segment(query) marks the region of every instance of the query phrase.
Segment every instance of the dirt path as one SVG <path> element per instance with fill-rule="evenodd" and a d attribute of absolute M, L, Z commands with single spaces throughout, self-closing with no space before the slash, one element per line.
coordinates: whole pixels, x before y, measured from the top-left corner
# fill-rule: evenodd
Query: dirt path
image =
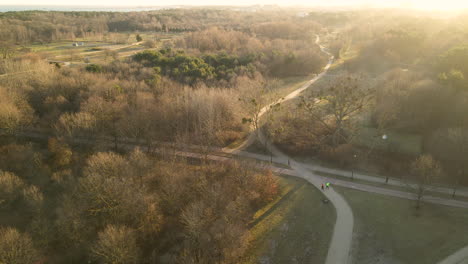
<path fill-rule="evenodd" d="M 317 75 L 312 79 L 308 81 L 303 85 L 286 96 L 265 106 L 259 111 L 258 118 L 260 119 L 264 114 L 270 110 L 271 106 L 296 98 L 301 93 L 308 88 L 314 83 L 325 75 L 328 70 L 331 66 L 334 60 L 333 56 L 329 53 L 326 50 L 323 46 L 319 44 L 320 42 L 320 38 L 318 34 L 316 39 L 315 44 L 319 45 L 321 51 L 325 53 L 330 56 L 329 60 L 327 64 L 321 73 Z M 230 148 L 226 147 L 222 149 L 223 152 L 228 153 L 237 153 L 242 150 L 246 148 L 255 142 L 257 136 L 255 131 L 253 131 L 244 142 L 235 148 Z"/>

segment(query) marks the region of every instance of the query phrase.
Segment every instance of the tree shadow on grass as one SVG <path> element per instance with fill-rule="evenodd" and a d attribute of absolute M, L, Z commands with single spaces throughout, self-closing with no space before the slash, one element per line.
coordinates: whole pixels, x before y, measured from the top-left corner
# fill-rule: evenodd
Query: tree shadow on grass
<path fill-rule="evenodd" d="M 252 228 L 259 223 L 273 212 L 281 205 L 286 201 L 287 201 L 289 197 L 299 190 L 302 187 L 307 183 L 301 182 L 300 183 L 296 183 L 294 187 L 290 190 L 277 202 L 260 216 L 249 224 L 248 227 L 249 229 Z"/>

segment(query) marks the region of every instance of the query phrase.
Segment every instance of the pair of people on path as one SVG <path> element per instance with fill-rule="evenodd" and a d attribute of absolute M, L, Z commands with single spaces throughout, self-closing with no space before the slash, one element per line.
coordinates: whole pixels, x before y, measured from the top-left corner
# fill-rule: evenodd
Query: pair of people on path
<path fill-rule="evenodd" d="M 325 186 L 322 182 L 321 187 L 321 189 L 324 190 L 324 185 L 325 187 L 326 185 L 326 189 L 329 189 L 330 185 L 330 184 L 331 183 L 327 182 L 326 181 Z"/>

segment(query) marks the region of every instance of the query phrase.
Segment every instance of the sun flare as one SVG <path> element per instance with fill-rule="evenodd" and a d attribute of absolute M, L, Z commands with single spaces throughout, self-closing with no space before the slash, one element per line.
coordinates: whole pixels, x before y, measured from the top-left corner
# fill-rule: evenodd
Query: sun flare
<path fill-rule="evenodd" d="M 72 4 L 70 3 L 64 4 L 63 0 L 24 0 L 20 5 L 64 5 L 95 6 L 129 6 L 136 5 L 140 6 L 179 5 L 263 5 L 294 6 L 362 6 L 385 7 L 399 7 L 423 10 L 440 11 L 455 11 L 468 9 L 468 0 L 330 0 L 326 1 L 316 0 L 231 0 L 165 0 L 161 1 L 147 0 L 135 0 L 130 2 L 126 0 L 102 0 L 98 1 L 92 0 L 84 0 Z M 17 5 L 19 0 L 0 0 L 0 5 Z"/>
<path fill-rule="evenodd" d="M 464 0 L 447 0 L 443 1 L 439 0 L 413 0 L 415 1 L 410 1 L 410 6 L 417 9 L 428 10 L 449 11 L 454 11 L 468 8 L 468 1 Z"/>

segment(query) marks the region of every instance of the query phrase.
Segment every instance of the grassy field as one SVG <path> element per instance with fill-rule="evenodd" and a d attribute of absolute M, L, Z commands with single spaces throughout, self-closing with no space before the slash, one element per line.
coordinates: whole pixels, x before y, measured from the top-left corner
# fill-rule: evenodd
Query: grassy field
<path fill-rule="evenodd" d="M 149 49 L 143 45 L 130 45 L 136 43 L 136 33 L 123 33 L 119 35 L 119 41 L 109 39 L 105 41 L 99 41 L 95 40 L 78 38 L 74 40 L 64 40 L 51 43 L 39 44 L 33 44 L 25 47 L 32 52 L 36 52 L 40 53 L 49 60 L 64 61 L 71 61 L 77 63 L 87 62 L 96 63 L 101 63 L 105 62 L 108 56 L 106 56 L 105 51 L 108 50 L 117 53 L 118 57 L 124 57 L 132 55 L 136 52 Z M 158 32 L 146 32 L 139 35 L 143 38 L 143 43 L 148 40 L 155 41 L 157 48 L 161 48 L 164 42 L 166 42 L 181 36 L 182 34 L 178 33 L 170 34 L 165 34 Z M 84 46 L 73 46 L 73 43 L 83 42 Z"/>
<path fill-rule="evenodd" d="M 311 185 L 303 180 L 291 177 L 281 177 L 280 181 L 282 188 L 282 196 L 257 212 L 254 219 L 251 224 L 251 232 L 252 234 L 250 248 L 247 255 L 242 263 L 324 263 L 336 218 L 334 209 L 332 205 L 322 203 L 323 195 Z"/>
<path fill-rule="evenodd" d="M 349 189 L 334 187 L 346 198 L 353 210 L 355 218 L 355 232 L 353 250 L 353 263 L 368 264 L 390 263 L 395 264 L 427 264 L 436 263 L 468 244 L 468 210 L 429 204 L 424 204 L 419 211 L 415 210 L 415 202 L 408 200 L 367 193 Z"/>
<path fill-rule="evenodd" d="M 359 131 L 358 136 L 355 138 L 353 143 L 359 146 L 364 146 L 368 148 L 386 151 L 388 150 L 394 152 L 412 155 L 419 155 L 422 151 L 422 136 L 415 134 L 408 134 L 392 132 L 387 132 L 388 139 L 384 140 L 383 141 L 381 133 L 376 128 L 362 127 Z"/>

